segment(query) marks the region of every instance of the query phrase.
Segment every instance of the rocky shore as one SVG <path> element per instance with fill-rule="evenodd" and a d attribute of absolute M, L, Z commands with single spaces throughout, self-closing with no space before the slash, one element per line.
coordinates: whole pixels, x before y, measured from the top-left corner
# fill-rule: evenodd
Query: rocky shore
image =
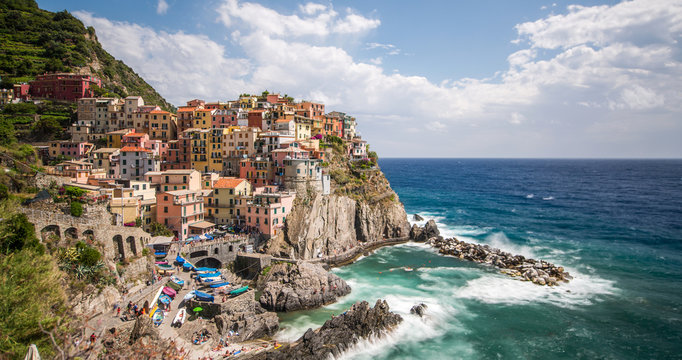
<path fill-rule="evenodd" d="M 555 286 L 562 282 L 569 282 L 573 278 L 561 267 L 545 261 L 527 258 L 521 255 L 513 255 L 491 246 L 469 243 L 453 238 L 444 239 L 440 234 L 434 221 L 430 219 L 423 228 L 413 224 L 410 234 L 414 241 L 424 242 L 438 249 L 441 254 L 453 256 L 462 259 L 493 266 L 499 268 L 501 272 L 513 277 L 539 285 Z"/>
<path fill-rule="evenodd" d="M 319 330 L 308 329 L 303 336 L 291 344 L 284 345 L 279 349 L 244 357 L 248 359 L 268 360 L 291 359 L 313 360 L 328 358 L 332 356 L 336 357 L 363 339 L 381 336 L 394 328 L 403 320 L 401 316 L 391 312 L 385 300 L 378 300 L 373 308 L 365 301 L 355 303 L 348 311 L 327 321 Z"/>
<path fill-rule="evenodd" d="M 340 297 L 349 294 L 351 289 L 345 281 L 336 275 L 328 272 L 319 264 L 301 262 L 296 264 L 288 263 L 274 264 L 266 274 L 259 281 L 259 287 L 262 291 L 259 301 L 264 308 L 271 311 L 282 311 L 286 312 L 319 307 L 336 301 Z"/>

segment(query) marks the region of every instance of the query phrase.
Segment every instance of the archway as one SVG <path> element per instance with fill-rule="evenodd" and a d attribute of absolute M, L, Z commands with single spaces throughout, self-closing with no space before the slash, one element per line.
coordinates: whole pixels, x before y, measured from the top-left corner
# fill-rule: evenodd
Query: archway
<path fill-rule="evenodd" d="M 85 230 L 82 234 L 82 235 L 86 240 L 90 241 L 94 241 L 95 237 L 94 235 L 94 231 L 89 229 L 90 230 Z"/>
<path fill-rule="evenodd" d="M 194 258 L 199 257 L 208 256 L 208 251 L 206 250 L 201 250 L 190 253 L 190 258 Z"/>
<path fill-rule="evenodd" d="M 116 248 L 118 253 L 118 257 L 120 257 L 120 259 L 125 259 L 124 243 L 121 235 L 115 235 L 113 238 L 114 245 Z"/>
<path fill-rule="evenodd" d="M 213 254 L 216 255 L 220 254 L 219 253 L 219 247 L 215 247 L 217 248 L 214 248 Z"/>
<path fill-rule="evenodd" d="M 234 250 L 234 246 L 233 245 L 229 245 L 229 252 L 233 252 Z"/>
<path fill-rule="evenodd" d="M 135 240 L 136 239 L 132 236 L 130 236 L 126 238 L 126 242 L 128 245 L 134 256 L 138 255 L 137 254 L 137 248 Z"/>
<path fill-rule="evenodd" d="M 74 227 L 69 227 L 71 228 L 67 228 L 64 233 L 65 237 L 69 239 L 76 240 L 78 239 L 78 230 Z"/>
<path fill-rule="evenodd" d="M 49 237 L 56 237 L 57 241 L 61 240 L 61 234 L 59 226 L 55 225 L 49 225 L 44 227 L 41 231 L 41 239 L 45 242 L 51 238 Z"/>
<path fill-rule="evenodd" d="M 211 257 L 207 257 L 196 262 L 195 266 L 198 267 L 204 267 L 217 268 L 217 269 L 222 267 L 222 262 L 219 260 Z"/>

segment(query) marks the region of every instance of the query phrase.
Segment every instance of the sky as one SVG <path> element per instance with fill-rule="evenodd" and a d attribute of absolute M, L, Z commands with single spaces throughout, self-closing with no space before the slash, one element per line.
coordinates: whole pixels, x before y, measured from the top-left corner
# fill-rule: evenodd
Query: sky
<path fill-rule="evenodd" d="M 208 101 L 234 100 L 242 93 L 278 93 L 325 103 L 327 111 L 342 111 L 357 117 L 359 133 L 381 157 L 682 158 L 682 0 L 584 1 L 497 0 L 461 1 L 274 1 L 209 0 L 205 1 L 157 0 L 103 2 L 86 0 L 38 0 L 39 7 L 52 11 L 68 10 L 96 31 L 99 40 L 107 51 L 130 66 L 170 102 L 178 106 L 196 97 Z"/>

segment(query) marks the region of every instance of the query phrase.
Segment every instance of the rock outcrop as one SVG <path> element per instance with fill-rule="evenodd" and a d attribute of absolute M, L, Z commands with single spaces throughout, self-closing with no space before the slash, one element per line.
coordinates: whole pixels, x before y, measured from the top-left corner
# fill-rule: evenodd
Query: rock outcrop
<path fill-rule="evenodd" d="M 318 330 L 309 329 L 304 335 L 292 344 L 285 345 L 280 349 L 244 357 L 248 359 L 282 359 L 313 360 L 329 358 L 331 356 L 337 357 L 362 339 L 380 336 L 396 327 L 402 320 L 402 316 L 390 312 L 388 304 L 383 300 L 378 300 L 373 308 L 365 301 L 356 303 L 346 312 L 329 320 Z"/>
<path fill-rule="evenodd" d="M 427 305 L 423 303 L 419 303 L 421 304 L 414 305 L 410 310 L 410 314 L 415 314 L 421 317 L 425 314 L 427 307 Z"/>
<path fill-rule="evenodd" d="M 437 227 L 437 225 L 434 220 L 430 219 L 423 227 L 419 227 L 418 225 L 414 224 L 410 230 L 410 234 L 409 235 L 412 240 L 419 242 L 425 242 L 430 239 L 436 237 L 440 237 L 440 232 Z"/>
<path fill-rule="evenodd" d="M 496 248 L 493 248 L 488 245 L 473 244 L 458 240 L 455 238 L 443 239 L 439 237 L 429 239 L 428 244 L 438 248 L 440 253 L 457 257 L 462 259 L 494 266 L 500 269 L 502 273 L 541 285 L 558 285 L 559 282 L 567 282 L 573 278 L 563 268 L 543 260 L 527 259 L 521 255 L 513 255 Z"/>
<path fill-rule="evenodd" d="M 273 311 L 294 311 L 319 307 L 329 303 L 335 302 L 337 298 L 348 294 L 352 290 L 345 281 L 336 275 L 328 272 L 321 265 L 304 262 L 297 264 L 283 263 L 274 264 L 266 275 L 259 279 L 259 287 L 262 291 L 259 301 L 265 309 Z"/>
<path fill-rule="evenodd" d="M 413 217 L 414 221 L 423 221 L 424 219 L 424 218 L 417 214 L 414 214 Z"/>
<path fill-rule="evenodd" d="M 147 316 L 141 316 L 133 322 L 125 323 L 120 326 L 111 329 L 105 332 L 101 339 L 102 347 L 95 356 L 99 359 L 152 359 L 157 360 L 174 359 L 178 359 L 182 358 L 182 354 L 177 348 L 174 341 L 160 338 L 158 329 L 153 326 L 151 319 Z M 91 354 L 83 353 L 82 358 L 88 357 Z"/>
<path fill-rule="evenodd" d="M 214 317 L 215 324 L 220 334 L 225 335 L 231 331 L 239 334 L 232 337 L 233 341 L 243 341 L 260 338 L 272 335 L 279 329 L 279 320 L 276 313 L 267 311 L 261 307 L 259 303 L 251 296 L 241 296 L 230 301 L 229 306 L 225 306 L 222 313 Z"/>

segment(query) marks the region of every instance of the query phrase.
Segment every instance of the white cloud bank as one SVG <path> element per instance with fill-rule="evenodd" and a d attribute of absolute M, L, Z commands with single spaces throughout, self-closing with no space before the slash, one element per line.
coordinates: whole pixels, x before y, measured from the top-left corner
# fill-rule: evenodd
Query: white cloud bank
<path fill-rule="evenodd" d="M 338 12 L 329 5 L 310 3 L 302 5 L 292 14 L 284 14 L 255 3 L 226 0 L 218 7 L 216 17 L 245 56 L 238 58 L 231 56 L 224 46 L 203 35 L 164 32 L 125 22 L 115 22 L 83 12 L 74 13 L 87 24 L 94 26 L 105 48 L 132 67 L 172 102 L 178 104 L 195 97 L 211 100 L 233 98 L 240 92 L 281 91 L 297 97 L 325 101 L 329 110 L 339 109 L 357 115 L 364 135 L 383 154 L 397 156 L 682 156 L 680 116 L 682 112 L 682 51 L 678 40 L 682 37 L 682 4 L 678 1 L 647 0 L 623 2 L 613 6 L 569 7 L 566 14 L 556 15 L 517 25 L 519 50 L 508 56 L 509 67 L 489 79 L 465 79 L 437 84 L 424 77 L 387 73 L 376 58 L 365 63 L 355 59 L 341 47 L 329 45 L 337 37 L 362 38 L 367 32 L 380 26 L 380 20 L 364 16 L 351 9 Z M 368 47 L 385 48 L 382 44 L 368 43 Z"/>

